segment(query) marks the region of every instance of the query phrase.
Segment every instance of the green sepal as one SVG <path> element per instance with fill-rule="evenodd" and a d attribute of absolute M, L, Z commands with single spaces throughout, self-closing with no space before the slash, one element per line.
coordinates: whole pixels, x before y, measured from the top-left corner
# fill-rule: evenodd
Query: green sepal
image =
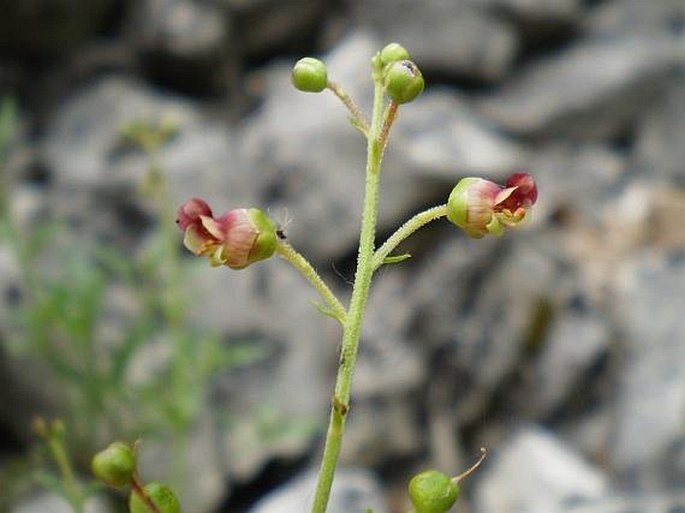
<path fill-rule="evenodd" d="M 393 264 L 402 262 L 408 259 L 412 258 L 411 254 L 407 253 L 399 255 L 393 255 L 385 257 L 382 263 L 385 264 Z"/>
<path fill-rule="evenodd" d="M 270 258 L 275 252 L 278 240 L 276 224 L 262 210 L 255 208 L 250 208 L 248 212 L 251 220 L 258 233 L 252 249 L 249 255 L 249 260 L 248 265 L 258 261 Z"/>

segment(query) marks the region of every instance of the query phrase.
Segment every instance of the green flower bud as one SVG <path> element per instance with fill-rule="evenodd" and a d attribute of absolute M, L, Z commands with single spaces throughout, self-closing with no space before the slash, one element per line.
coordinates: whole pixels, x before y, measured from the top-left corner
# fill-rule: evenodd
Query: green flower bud
<path fill-rule="evenodd" d="M 317 93 L 322 91 L 327 87 L 328 81 L 326 65 L 320 60 L 308 56 L 297 61 L 293 68 L 291 79 L 294 86 L 299 90 L 305 92 L 312 92 Z"/>
<path fill-rule="evenodd" d="M 134 451 L 131 446 L 123 442 L 118 441 L 112 443 L 105 449 L 94 456 L 91 463 L 91 467 L 94 474 L 98 479 L 111 486 L 118 487 L 124 486 L 129 483 L 136 468 L 136 456 Z"/>
<path fill-rule="evenodd" d="M 424 90 L 424 79 L 418 67 L 411 60 L 399 60 L 391 63 L 387 65 L 384 72 L 385 76 L 385 86 L 388 96 L 396 103 L 401 104 L 409 102 L 415 99 Z"/>
<path fill-rule="evenodd" d="M 409 60 L 410 58 L 409 52 L 401 45 L 397 43 L 393 42 L 385 46 L 379 53 L 380 59 L 383 65 L 386 65 L 396 61 L 405 60 Z"/>
<path fill-rule="evenodd" d="M 155 506 L 156 506 L 160 513 L 180 513 L 180 503 L 176 495 L 169 487 L 157 482 L 150 482 L 144 486 L 144 490 L 147 495 Z M 154 513 L 147 506 L 141 497 L 135 492 L 131 492 L 129 500 L 129 509 L 130 513 Z"/>
<path fill-rule="evenodd" d="M 454 483 L 450 477 L 443 473 L 436 470 L 429 470 L 418 474 L 411 479 L 408 486 L 409 496 L 416 513 L 446 513 L 453 505 L 456 501 L 460 491 L 458 485 Z"/>

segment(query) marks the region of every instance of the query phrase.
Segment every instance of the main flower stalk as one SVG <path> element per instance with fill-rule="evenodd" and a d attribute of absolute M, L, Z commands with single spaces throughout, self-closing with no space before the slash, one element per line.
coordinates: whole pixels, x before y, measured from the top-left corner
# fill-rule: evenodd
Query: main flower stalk
<path fill-rule="evenodd" d="M 364 203 L 356 272 L 350 304 L 343 331 L 341 353 L 324 449 L 316 490 L 312 507 L 312 513 L 325 513 L 329 499 L 335 470 L 340 452 L 345 423 L 350 407 L 350 398 L 353 373 L 357 355 L 362 323 L 374 269 L 374 248 L 378 206 L 378 194 L 381 164 L 385 142 L 379 138 L 383 121 L 384 89 L 379 74 L 374 79 L 374 105 L 371 125 L 367 137 L 367 159 Z"/>

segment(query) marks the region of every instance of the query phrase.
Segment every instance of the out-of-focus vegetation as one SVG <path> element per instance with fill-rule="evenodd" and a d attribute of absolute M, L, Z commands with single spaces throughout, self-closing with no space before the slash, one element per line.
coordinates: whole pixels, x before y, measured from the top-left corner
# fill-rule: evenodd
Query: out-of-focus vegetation
<path fill-rule="evenodd" d="M 19 269 L 18 299 L 11 312 L 14 323 L 4 345 L 14 358 L 28 357 L 48 372 L 36 376 L 48 385 L 58 384 L 56 396 L 61 435 L 57 436 L 51 428 L 40 430 L 49 458 L 37 458 L 32 466 L 18 461 L 4 481 L 8 488 L 4 498 L 11 499 L 11 488 L 25 488 L 30 474 L 42 484 L 64 495 L 77 513 L 82 507 L 88 490 L 77 489 L 73 475 L 63 471 L 72 459 L 83 469 L 93 452 L 114 438 L 130 440 L 163 436 L 180 452 L 190 428 L 206 402 L 206 381 L 216 372 L 260 358 L 262 352 L 247 343 L 225 344 L 215 332 L 191 326 L 183 307 L 190 298 L 183 287 L 190 275 L 180 258 L 174 212 L 166 191 L 163 167 L 156 152 L 177 129 L 173 124 L 135 121 L 121 129 L 122 142 L 135 145 L 148 155 L 149 168 L 141 171 L 141 193 L 152 196 L 160 217 L 150 245 L 135 255 L 111 244 L 93 243 L 93 247 L 65 243 L 67 233 L 59 221 L 45 221 L 29 229 L 16 223 L 11 208 L 12 180 L 3 169 L 0 187 L 0 244 L 9 250 Z M 115 323 L 116 331 L 103 323 L 109 294 L 116 289 L 126 291 L 135 306 L 124 322 Z M 0 112 L 0 167 L 17 120 L 15 103 L 7 98 Z M 172 458 L 178 474 L 184 473 L 182 456 Z M 61 447 L 61 458 L 55 458 L 54 447 Z M 140 357 L 145 351 L 149 358 L 141 366 Z M 162 345 L 159 357 L 153 347 Z"/>

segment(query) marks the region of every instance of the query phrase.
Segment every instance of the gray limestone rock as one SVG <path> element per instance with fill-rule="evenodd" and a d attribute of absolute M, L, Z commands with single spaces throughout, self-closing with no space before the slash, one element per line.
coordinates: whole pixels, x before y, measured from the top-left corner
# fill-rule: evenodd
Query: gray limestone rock
<path fill-rule="evenodd" d="M 584 460 L 560 439 L 540 428 L 529 427 L 521 429 L 498 451 L 494 452 L 482 471 L 483 475 L 476 487 L 475 500 L 475 512 L 480 513 L 561 513 L 566 511 L 569 504 L 596 501 L 608 492 L 608 480 L 599 470 Z"/>
<path fill-rule="evenodd" d="M 617 277 L 616 313 L 624 336 L 624 363 L 620 375 L 616 409 L 615 433 L 610 448 L 611 463 L 626 486 L 639 489 L 653 489 L 656 483 L 668 483 L 677 488 L 685 486 L 685 376 L 682 371 L 682 363 L 685 359 L 685 332 L 681 314 L 685 309 L 685 260 L 682 249 L 663 254 L 647 251 L 636 255 L 622 266 Z"/>
<path fill-rule="evenodd" d="M 377 513 L 388 513 L 377 477 L 367 471 L 351 468 L 340 468 L 336 473 L 329 507 L 327 511 L 331 513 L 363 513 L 370 509 Z M 249 513 L 301 513 L 309 509 L 316 483 L 316 475 L 315 471 L 310 471 L 270 493 L 250 510 Z"/>
<path fill-rule="evenodd" d="M 450 184 L 456 184 L 458 178 L 465 176 L 485 176 L 499 179 L 526 165 L 529 155 L 524 147 L 505 135 L 499 128 L 482 117 L 471 107 L 468 99 L 445 88 L 429 90 L 401 112 L 400 119 L 392 135 L 391 148 L 403 157 L 407 170 L 427 179 L 439 178 Z"/>
<path fill-rule="evenodd" d="M 599 4 L 586 19 L 585 26 L 585 32 L 593 36 L 612 38 L 629 33 L 636 35 L 649 35 L 670 33 L 674 35 L 681 35 L 685 25 L 685 13 L 682 2 L 678 0 L 651 0 L 647 2 L 640 0 L 612 0 Z"/>
<path fill-rule="evenodd" d="M 685 80 L 679 79 L 674 82 L 649 112 L 645 116 L 638 125 L 634 157 L 634 164 L 648 179 L 661 182 L 665 185 L 685 186 L 685 147 L 682 143 L 683 134 L 685 134 Z"/>
<path fill-rule="evenodd" d="M 81 236 L 106 233 L 110 238 L 139 236 L 147 218 L 158 214 L 159 202 L 144 193 L 150 161 L 143 151 L 127 142 L 120 133 L 128 122 L 158 123 L 166 120 L 177 125 L 178 131 L 159 151 L 158 159 L 168 186 L 171 211 L 192 196 L 203 197 L 218 213 L 235 207 L 250 206 L 255 203 L 255 193 L 260 177 L 242 164 L 234 135 L 226 123 L 206 118 L 197 106 L 183 99 L 162 94 L 129 77 L 110 76 L 78 91 L 60 107 L 47 129 L 41 147 L 40 159 L 53 179 L 52 202 L 55 217 L 67 220 L 80 231 Z"/>
<path fill-rule="evenodd" d="M 463 76 L 476 80 L 499 81 L 509 72 L 518 51 L 518 36 L 513 26 L 489 14 L 470 1 L 439 0 L 428 3 L 405 0 L 399 1 L 375 0 L 353 2 L 352 9 L 355 17 L 361 26 L 371 28 L 387 42 L 396 41 L 406 47 L 420 68 L 450 75 Z"/>
<path fill-rule="evenodd" d="M 231 35 L 231 27 L 228 16 L 213 2 L 197 2 L 185 0 L 147 0 L 133 4 L 128 30 L 134 46 L 146 62 L 146 71 L 157 79 L 181 89 L 198 93 L 215 93 L 226 87 L 229 71 L 236 72 L 237 60 L 241 57 L 240 53 L 233 51 L 236 45 L 230 45 Z"/>
<path fill-rule="evenodd" d="M 630 36 L 608 40 L 587 40 L 566 48 L 553 55 L 532 63 L 498 91 L 484 98 L 479 105 L 483 114 L 515 133 L 536 138 L 563 137 L 574 139 L 603 139 L 624 134 L 632 122 L 652 104 L 666 88 L 667 80 L 683 62 L 682 41 L 671 35 Z"/>
<path fill-rule="evenodd" d="M 20 2 L 8 2 L 3 5 L 3 15 L 0 21 L 0 47 L 6 53 L 22 56 L 41 57 L 59 55 L 72 50 L 95 35 L 100 28 L 115 2 L 111 0 L 86 0 L 55 3 L 49 0 L 28 0 Z"/>

